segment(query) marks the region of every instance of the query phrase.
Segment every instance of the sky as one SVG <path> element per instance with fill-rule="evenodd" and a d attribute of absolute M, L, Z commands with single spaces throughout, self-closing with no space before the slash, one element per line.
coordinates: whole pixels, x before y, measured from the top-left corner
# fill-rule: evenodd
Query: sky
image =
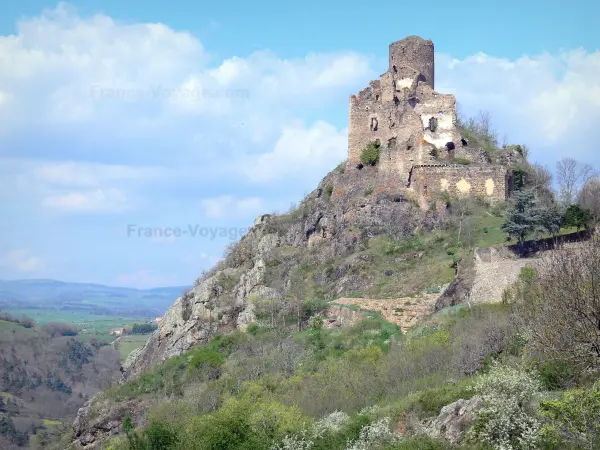
<path fill-rule="evenodd" d="M 436 91 L 455 94 L 463 115 L 488 110 L 502 142 L 528 144 L 532 159 L 553 170 L 557 160 L 567 155 L 600 168 L 597 125 L 600 121 L 600 35 L 597 31 L 600 2 L 529 1 L 479 2 L 380 2 L 369 4 L 334 1 L 273 2 L 105 1 L 50 2 L 42 0 L 22 0 L 0 5 L 0 279 L 48 278 L 143 288 L 171 285 L 187 285 L 221 258 L 227 245 L 240 238 L 259 214 L 286 210 L 314 188 L 323 176 L 346 157 L 349 98 L 386 70 L 388 43 L 413 34 L 434 41 L 436 50 Z"/>

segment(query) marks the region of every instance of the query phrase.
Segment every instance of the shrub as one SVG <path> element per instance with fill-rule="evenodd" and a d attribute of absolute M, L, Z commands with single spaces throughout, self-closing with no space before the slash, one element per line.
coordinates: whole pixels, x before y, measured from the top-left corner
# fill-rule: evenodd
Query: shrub
<path fill-rule="evenodd" d="M 595 449 L 600 441 L 600 381 L 596 383 L 590 390 L 577 390 L 565 392 L 561 400 L 545 400 L 540 403 L 540 410 L 544 416 L 550 419 L 550 423 L 546 425 L 542 431 L 543 436 L 555 444 L 571 444 L 570 448 Z"/>
<path fill-rule="evenodd" d="M 257 335 L 259 330 L 260 330 L 260 326 L 258 324 L 254 323 L 251 323 L 247 326 L 246 330 L 248 333 L 254 336 L 256 336 Z"/>
<path fill-rule="evenodd" d="M 201 348 L 194 351 L 189 361 L 189 365 L 190 369 L 194 369 L 202 367 L 213 368 L 217 368 L 223 364 L 225 360 L 224 356 L 218 351 L 207 348 Z"/>
<path fill-rule="evenodd" d="M 475 442 L 488 444 L 495 448 L 510 450 L 510 449 L 537 448 L 541 424 L 536 415 L 532 403 L 535 396 L 540 390 L 542 386 L 539 380 L 531 375 L 516 369 L 494 363 L 489 373 L 475 383 L 474 390 L 481 395 L 484 405 L 478 412 L 475 424 L 468 434 L 469 439 Z"/>
<path fill-rule="evenodd" d="M 360 157 L 361 161 L 366 165 L 370 165 L 374 166 L 379 161 L 380 153 L 380 145 L 376 142 L 370 142 L 365 149 L 362 150 Z"/>
<path fill-rule="evenodd" d="M 360 431 L 359 437 L 353 442 L 349 443 L 347 450 L 371 450 L 382 449 L 396 441 L 397 437 L 394 433 L 390 431 L 390 418 L 383 418 L 383 419 L 363 427 Z"/>
<path fill-rule="evenodd" d="M 364 195 L 370 195 L 372 194 L 374 190 L 374 186 L 372 185 L 370 185 L 366 187 L 364 191 Z"/>
<path fill-rule="evenodd" d="M 545 361 L 539 366 L 540 379 L 544 386 L 549 390 L 558 390 L 566 388 L 570 383 L 574 375 L 571 366 L 566 362 L 555 360 L 548 360 L 550 361 Z"/>
<path fill-rule="evenodd" d="M 180 441 L 177 435 L 163 424 L 159 422 L 153 422 L 144 432 L 148 444 L 147 448 L 150 450 L 167 450 L 174 447 Z"/>
<path fill-rule="evenodd" d="M 334 189 L 334 185 L 332 184 L 330 184 L 325 187 L 325 192 L 327 196 L 327 197 L 331 197 L 332 194 Z"/>

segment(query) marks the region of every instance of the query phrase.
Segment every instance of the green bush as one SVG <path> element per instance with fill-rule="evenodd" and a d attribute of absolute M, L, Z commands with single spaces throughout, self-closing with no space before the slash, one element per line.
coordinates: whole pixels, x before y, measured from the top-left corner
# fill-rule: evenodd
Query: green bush
<path fill-rule="evenodd" d="M 223 364 L 226 358 L 219 352 L 215 350 L 208 348 L 201 348 L 194 351 L 189 361 L 189 365 L 190 369 L 195 369 L 203 367 L 208 368 L 217 368 Z"/>
<path fill-rule="evenodd" d="M 600 381 L 596 383 L 590 390 L 576 390 L 565 392 L 561 400 L 545 400 L 540 403 L 540 409 L 543 415 L 550 420 L 542 430 L 542 436 L 548 441 L 560 448 L 565 448 L 568 443 L 567 448 L 597 449 L 600 441 Z"/>
<path fill-rule="evenodd" d="M 327 196 L 327 197 L 331 197 L 332 194 L 334 189 L 334 185 L 332 184 L 330 184 L 325 187 L 325 192 Z"/>
<path fill-rule="evenodd" d="M 376 142 L 370 142 L 365 149 L 362 150 L 360 157 L 361 161 L 366 165 L 375 165 L 379 161 L 380 153 L 380 145 Z"/>
<path fill-rule="evenodd" d="M 561 361 L 548 360 L 543 362 L 539 367 L 540 379 L 544 385 L 548 390 L 558 390 L 566 388 L 571 382 L 574 376 L 572 368 L 568 363 Z"/>
<path fill-rule="evenodd" d="M 167 450 L 175 447 L 179 440 L 179 438 L 176 434 L 163 424 L 159 422 L 153 422 L 144 432 L 147 443 L 147 448 L 150 450 Z"/>
<path fill-rule="evenodd" d="M 254 336 L 256 336 L 257 335 L 259 330 L 260 330 L 260 326 L 258 324 L 254 323 L 251 323 L 247 326 L 246 330 L 248 333 Z"/>

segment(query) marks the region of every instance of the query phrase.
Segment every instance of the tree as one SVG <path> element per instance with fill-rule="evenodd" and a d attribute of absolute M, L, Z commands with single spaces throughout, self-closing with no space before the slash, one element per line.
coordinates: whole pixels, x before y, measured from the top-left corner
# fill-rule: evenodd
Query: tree
<path fill-rule="evenodd" d="M 589 210 L 596 221 L 600 219 L 600 177 L 595 176 L 589 179 L 583 186 L 578 195 L 578 204 Z"/>
<path fill-rule="evenodd" d="M 559 187 L 559 195 L 561 200 L 567 205 L 572 204 L 576 198 L 581 187 L 583 185 L 593 176 L 593 168 L 588 164 L 581 163 L 572 158 L 564 158 L 557 163 L 557 180 Z"/>
<path fill-rule="evenodd" d="M 35 321 L 31 318 L 25 315 L 23 315 L 20 321 L 23 327 L 28 328 L 34 328 L 35 326 Z"/>
<path fill-rule="evenodd" d="M 600 238 L 594 238 L 578 248 L 564 248 L 551 252 L 538 262 L 536 277 L 529 284 L 526 295 L 512 295 L 510 301 L 515 307 L 519 317 L 527 327 L 533 349 L 547 358 L 567 363 L 575 370 L 583 372 L 589 369 L 600 369 Z"/>
<path fill-rule="evenodd" d="M 550 205 L 550 204 L 554 203 L 554 194 L 552 186 L 553 177 L 550 170 L 544 166 L 537 164 L 531 164 L 528 171 L 529 179 L 528 181 L 530 186 L 535 189 L 538 198 L 542 204 Z"/>
<path fill-rule="evenodd" d="M 534 234 L 534 236 L 544 233 L 556 234 L 560 230 L 561 216 L 555 207 L 552 206 L 538 207 L 535 191 L 531 189 L 515 191 L 511 204 L 507 210 L 505 217 L 505 222 L 502 226 L 502 229 L 507 232 L 510 238 L 516 239 L 521 249 L 529 234 Z"/>
<path fill-rule="evenodd" d="M 587 209 L 580 206 L 576 204 L 571 204 L 567 209 L 564 216 L 564 225 L 567 226 L 577 227 L 578 230 L 582 228 L 586 228 L 587 229 L 592 221 L 592 216 L 591 212 Z"/>

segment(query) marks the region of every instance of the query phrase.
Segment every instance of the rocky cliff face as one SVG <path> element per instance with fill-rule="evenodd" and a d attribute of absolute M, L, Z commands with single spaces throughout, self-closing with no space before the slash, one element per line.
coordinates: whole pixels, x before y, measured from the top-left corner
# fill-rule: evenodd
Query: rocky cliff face
<path fill-rule="evenodd" d="M 225 332 L 238 328 L 243 329 L 255 319 L 255 305 L 257 301 L 274 300 L 284 301 L 284 297 L 289 296 L 291 285 L 296 269 L 303 264 L 319 264 L 336 255 L 350 254 L 358 248 L 364 240 L 382 233 L 397 237 L 412 234 L 418 227 L 433 228 L 440 219 L 435 212 L 422 212 L 399 192 L 370 192 L 372 179 L 376 174 L 374 168 L 366 168 L 358 173 L 348 174 L 339 168 L 326 176 L 315 190 L 307 196 L 297 208 L 287 214 L 275 216 L 267 215 L 259 216 L 250 230 L 238 243 L 231 247 L 226 258 L 198 280 L 194 288 L 177 300 L 164 316 L 161 326 L 150 338 L 144 347 L 132 353 L 123 366 L 123 380 L 132 379 L 156 364 L 184 352 L 195 344 L 206 342 L 217 332 Z M 370 282 L 353 273 L 351 261 L 333 272 L 318 274 L 312 282 L 325 286 L 331 298 L 363 288 Z"/>

